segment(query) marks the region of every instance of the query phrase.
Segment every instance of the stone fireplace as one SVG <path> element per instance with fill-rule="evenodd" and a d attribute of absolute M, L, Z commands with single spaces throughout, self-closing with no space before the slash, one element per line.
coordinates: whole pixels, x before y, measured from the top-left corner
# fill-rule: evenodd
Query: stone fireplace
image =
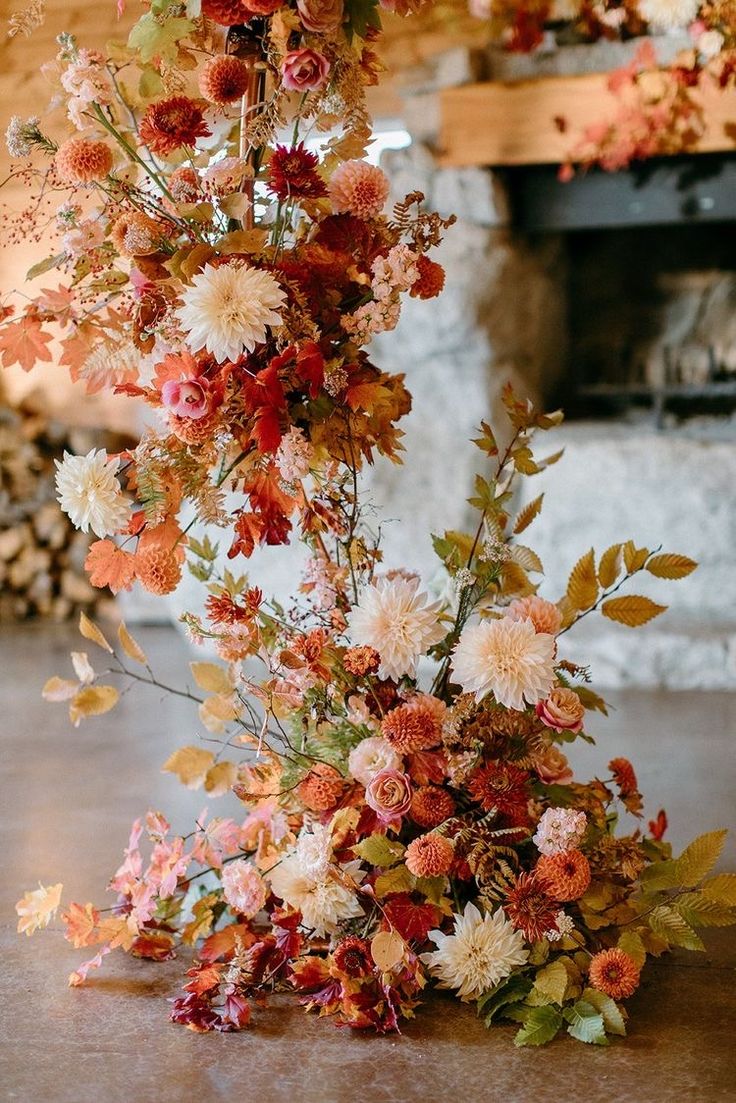
<path fill-rule="evenodd" d="M 563 591 L 570 566 L 593 544 L 600 551 L 621 538 L 690 555 L 702 565 L 685 583 L 673 584 L 650 579 L 635 588 L 670 606 L 669 613 L 641 632 L 592 618 L 569 637 L 564 650 L 572 659 L 585 653 L 600 686 L 624 685 L 717 688 L 736 687 L 736 495 L 736 252 L 736 161 L 726 153 L 648 165 L 645 171 L 607 175 L 595 173 L 561 185 L 552 165 L 444 167 L 438 154 L 441 88 L 488 77 L 488 58 L 457 50 L 424 67 L 408 89 L 406 112 L 412 145 L 382 157 L 397 197 L 419 186 L 431 207 L 460 216 L 442 247 L 448 287 L 429 312 L 409 302 L 395 333 L 374 344 L 374 356 L 394 370 L 409 366 L 415 408 L 406 428 L 415 506 L 409 519 L 398 497 L 398 478 L 378 468 L 373 479 L 374 495 L 383 515 L 405 518 L 384 528 L 386 556 L 431 574 L 434 562 L 426 532 L 469 523 L 462 504 L 479 458 L 467 442 L 480 419 L 492 413 L 506 379 L 534 397 L 567 408 L 569 420 L 558 435 L 567 452 L 560 463 L 529 483 L 529 495 L 545 492 L 545 510 L 528 535 L 547 569 L 541 593 L 554 598 Z M 529 58 L 500 64 L 522 65 L 521 79 L 529 78 Z M 559 64 L 569 72 L 571 51 L 562 49 Z M 605 67 L 606 53 L 596 49 L 597 62 Z M 548 70 L 553 63 L 546 54 L 539 63 Z"/>

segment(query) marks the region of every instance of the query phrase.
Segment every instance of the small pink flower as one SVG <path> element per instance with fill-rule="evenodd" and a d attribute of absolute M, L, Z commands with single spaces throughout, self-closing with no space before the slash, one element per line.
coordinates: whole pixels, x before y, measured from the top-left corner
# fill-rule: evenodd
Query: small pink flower
<path fill-rule="evenodd" d="M 393 768 L 385 768 L 374 775 L 366 789 L 366 802 L 386 825 L 398 825 L 402 816 L 408 813 L 411 807 L 413 793 L 409 776 Z"/>
<path fill-rule="evenodd" d="M 330 70 L 329 61 L 321 54 L 310 48 L 302 48 L 289 52 L 282 61 L 282 75 L 284 87 L 290 90 L 299 92 L 314 91 L 321 88 L 326 84 Z"/>
<path fill-rule="evenodd" d="M 266 898 L 266 888 L 262 877 L 251 863 L 244 860 L 239 859 L 223 867 L 222 880 L 225 900 L 238 914 L 251 918 L 257 914 L 265 904 Z"/>
<path fill-rule="evenodd" d="M 163 404 L 177 416 L 190 418 L 197 420 L 207 415 L 211 407 L 211 395 L 208 381 L 203 378 L 190 378 L 178 381 L 168 380 L 163 385 L 161 393 Z"/>
<path fill-rule="evenodd" d="M 564 731 L 579 732 L 583 726 L 585 711 L 580 699 L 574 690 L 563 687 L 559 687 L 552 690 L 547 699 L 539 702 L 536 707 L 537 716 L 549 727 L 558 732 Z"/>

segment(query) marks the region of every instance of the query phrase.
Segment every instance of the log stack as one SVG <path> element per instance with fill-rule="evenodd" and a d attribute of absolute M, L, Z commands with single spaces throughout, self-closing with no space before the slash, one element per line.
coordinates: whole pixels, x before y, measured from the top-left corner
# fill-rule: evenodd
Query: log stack
<path fill-rule="evenodd" d="M 113 451 L 123 446 L 123 442 L 115 441 L 95 430 L 72 429 L 49 419 L 30 402 L 14 408 L 0 398 L 0 624 L 35 617 L 46 617 L 61 621 L 83 609 L 91 613 L 110 597 L 89 585 L 83 567 L 91 537 L 75 530 L 56 502 L 54 458 L 60 458 L 65 450 L 79 454 L 93 447 L 105 447 Z"/>

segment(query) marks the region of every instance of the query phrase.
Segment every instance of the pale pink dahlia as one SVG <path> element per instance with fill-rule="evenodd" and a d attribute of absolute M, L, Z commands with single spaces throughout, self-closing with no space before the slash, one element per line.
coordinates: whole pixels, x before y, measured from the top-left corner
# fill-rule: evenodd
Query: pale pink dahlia
<path fill-rule="evenodd" d="M 379 168 L 361 160 L 353 160 L 345 162 L 335 170 L 329 184 L 329 195 L 335 212 L 351 214 L 362 219 L 371 219 L 381 214 L 389 193 L 389 182 L 384 172 Z"/>
<path fill-rule="evenodd" d="M 224 866 L 222 874 L 222 880 L 225 900 L 238 914 L 251 918 L 257 914 L 265 904 L 266 896 L 266 888 L 262 877 L 251 863 L 244 860 L 239 859 Z"/>
<path fill-rule="evenodd" d="M 536 632 L 531 620 L 515 621 L 507 617 L 502 619 L 485 621 L 465 628 L 453 653 L 452 664 L 452 678 L 467 693 L 474 693 L 478 702 L 492 692 L 497 702 L 517 711 L 523 711 L 527 704 L 534 704 L 548 695 L 554 681 L 555 640 L 551 634 Z"/>

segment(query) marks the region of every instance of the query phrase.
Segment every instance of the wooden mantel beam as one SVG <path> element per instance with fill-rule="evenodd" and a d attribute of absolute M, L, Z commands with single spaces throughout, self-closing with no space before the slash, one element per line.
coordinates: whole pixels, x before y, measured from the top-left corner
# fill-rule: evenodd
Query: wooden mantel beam
<path fill-rule="evenodd" d="M 445 167 L 516 165 L 558 163 L 565 161 L 586 126 L 615 118 L 621 102 L 607 89 L 607 73 L 568 77 L 551 77 L 511 83 L 487 82 L 446 89 L 440 92 L 439 161 Z M 707 131 L 698 147 L 698 152 L 734 151 L 734 142 L 726 134 L 726 124 L 736 125 L 736 93 L 713 90 L 702 93 L 708 121 Z M 566 120 L 566 131 L 562 133 L 556 119 Z"/>

